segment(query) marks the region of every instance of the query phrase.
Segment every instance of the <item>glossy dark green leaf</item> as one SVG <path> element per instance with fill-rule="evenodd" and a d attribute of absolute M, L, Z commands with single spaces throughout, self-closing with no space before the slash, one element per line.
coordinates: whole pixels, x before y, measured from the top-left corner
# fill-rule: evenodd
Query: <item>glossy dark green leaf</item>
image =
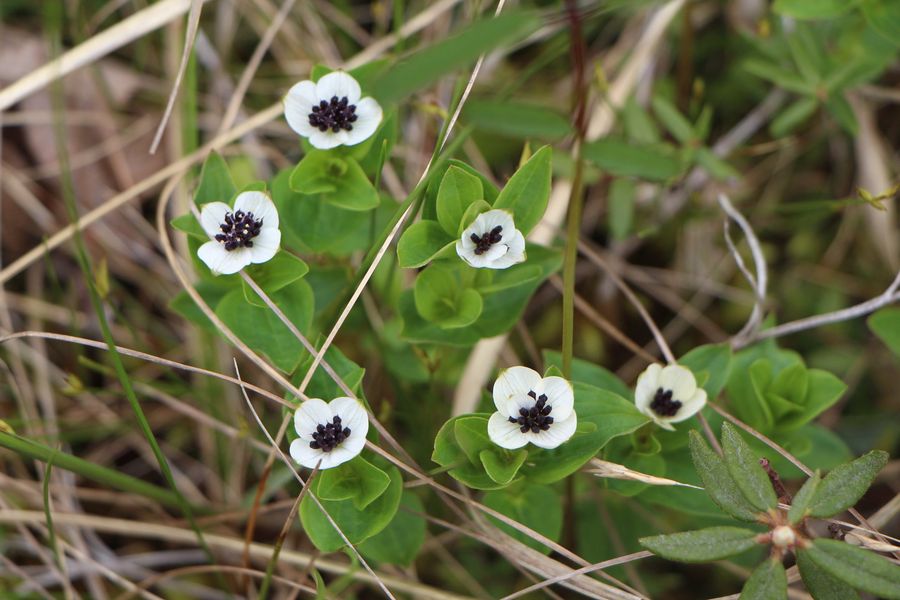
<path fill-rule="evenodd" d="M 305 276 L 309 270 L 308 266 L 303 260 L 284 250 L 280 250 L 274 257 L 265 263 L 251 265 L 245 268 L 245 272 L 266 294 L 270 296 Z M 245 298 L 249 303 L 264 307 L 265 303 L 249 285 L 242 280 Z"/>
<path fill-rule="evenodd" d="M 437 221 L 423 220 L 410 226 L 403 234 L 398 242 L 397 251 L 399 265 L 404 268 L 415 268 L 423 266 L 433 259 L 444 249 L 453 247 L 455 241 L 441 226 Z"/>
<path fill-rule="evenodd" d="M 301 194 L 314 196 L 310 201 L 323 201 L 344 209 L 354 211 L 367 211 L 377 207 L 380 201 L 378 193 L 356 160 L 349 156 L 339 157 L 322 150 L 311 150 L 291 173 L 289 182 L 292 190 Z"/>
<path fill-rule="evenodd" d="M 476 290 L 463 286 L 460 274 L 461 267 L 455 265 L 451 267 L 435 263 L 420 273 L 415 281 L 414 294 L 416 309 L 423 318 L 443 328 L 451 329 L 468 326 L 478 319 L 483 309 L 482 297 Z"/>
<path fill-rule="evenodd" d="M 432 455 L 432 460 L 443 467 L 447 468 L 451 477 L 474 489 L 487 490 L 503 488 L 505 484 L 499 484 L 490 478 L 485 471 L 480 459 L 476 462 L 471 461 L 457 440 L 455 432 L 458 420 L 479 417 L 483 422 L 483 427 L 486 435 L 487 422 L 489 415 L 484 414 L 465 415 L 448 420 L 440 429 L 435 437 L 434 448 Z M 483 445 L 478 451 L 486 449 L 488 445 Z"/>
<path fill-rule="evenodd" d="M 887 600 L 900 600 L 900 566 L 875 553 L 841 541 L 820 538 L 815 540 L 803 552 L 814 564 L 830 575 L 860 590 L 865 591 Z"/>
<path fill-rule="evenodd" d="M 426 88 L 447 74 L 466 67 L 475 61 L 480 55 L 523 38 L 535 30 L 541 24 L 535 14 L 509 11 L 497 17 L 479 20 L 459 32 L 413 54 L 391 67 L 375 82 L 374 96 L 383 103 L 395 102 L 416 91 Z"/>
<path fill-rule="evenodd" d="M 554 541 L 559 541 L 562 529 L 563 511 L 562 512 L 563 501 L 557 492 L 548 486 L 529 484 L 522 486 L 517 486 L 513 489 L 496 491 L 486 493 L 482 502 L 490 508 L 526 526 L 540 534 Z M 551 551 L 543 544 L 493 517 L 489 517 L 493 524 L 514 538 L 542 553 L 547 554 Z"/>
<path fill-rule="evenodd" d="M 689 434 L 692 460 L 708 495 L 721 509 L 739 520 L 754 522 L 760 513 L 745 497 L 734 479 L 729 472 L 724 462 L 705 442 L 697 431 L 693 430 Z"/>
<path fill-rule="evenodd" d="M 824 477 L 809 505 L 809 515 L 819 518 L 830 517 L 851 507 L 863 496 L 880 470 L 888 463 L 888 453 L 878 450 L 874 450 L 848 463 L 836 467 Z"/>
<path fill-rule="evenodd" d="M 464 415 L 454 421 L 454 435 L 457 442 L 465 453 L 469 461 L 476 464 L 481 462 L 480 454 L 483 450 L 492 449 L 494 445 L 489 438 L 487 430 L 487 418 L 480 415 Z"/>
<path fill-rule="evenodd" d="M 759 565 L 753 572 L 745 584 L 740 595 L 740 600 L 785 600 L 787 596 L 787 578 L 785 569 L 780 560 L 769 558 Z"/>
<path fill-rule="evenodd" d="M 552 151 L 549 146 L 544 146 L 532 155 L 527 162 L 516 171 L 503 188 L 492 207 L 499 209 L 506 209 L 512 212 L 516 228 L 526 236 L 540 220 L 545 212 L 549 198 L 551 182 L 551 166 Z"/>
<path fill-rule="evenodd" d="M 859 594 L 850 586 L 822 569 L 808 557 L 805 551 L 798 551 L 797 556 L 797 562 L 804 585 L 815 600 L 859 600 Z"/>
<path fill-rule="evenodd" d="M 759 534 L 752 530 L 741 528 L 722 526 L 672 534 L 640 538 L 640 544 L 655 554 L 667 559 L 683 562 L 707 562 L 723 559 L 743 552 L 756 545 L 755 537 Z"/>
<path fill-rule="evenodd" d="M 724 459 L 727 469 L 748 502 L 760 511 L 776 508 L 777 504 L 777 496 L 772 486 L 771 481 L 759 462 L 759 458 L 740 436 L 737 430 L 730 423 L 726 422 L 722 424 L 722 445 L 724 453 Z"/>

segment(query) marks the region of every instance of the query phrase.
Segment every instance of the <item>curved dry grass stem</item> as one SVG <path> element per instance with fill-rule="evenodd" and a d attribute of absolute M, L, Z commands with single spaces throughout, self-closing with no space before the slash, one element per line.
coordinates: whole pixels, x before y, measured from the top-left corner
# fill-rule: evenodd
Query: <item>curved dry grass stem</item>
<path fill-rule="evenodd" d="M 577 575 L 586 574 L 634 561 L 653 556 L 652 552 L 646 551 L 639 552 L 594 564 L 583 567 L 566 574 L 555 576 L 511 594 L 505 596 L 500 600 L 511 600 L 542 589 L 554 584 L 563 582 Z"/>

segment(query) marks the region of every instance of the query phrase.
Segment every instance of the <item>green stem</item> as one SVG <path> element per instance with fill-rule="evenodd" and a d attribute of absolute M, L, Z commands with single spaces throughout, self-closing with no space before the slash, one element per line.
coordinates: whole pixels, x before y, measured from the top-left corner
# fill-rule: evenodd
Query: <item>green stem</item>
<path fill-rule="evenodd" d="M 575 270 L 577 255 L 577 246 L 580 230 L 583 201 L 583 167 L 582 144 L 579 144 L 576 150 L 575 170 L 569 204 L 565 253 L 563 271 L 563 318 L 562 341 L 562 371 L 565 378 L 570 379 L 572 364 L 574 344 L 574 318 Z"/>

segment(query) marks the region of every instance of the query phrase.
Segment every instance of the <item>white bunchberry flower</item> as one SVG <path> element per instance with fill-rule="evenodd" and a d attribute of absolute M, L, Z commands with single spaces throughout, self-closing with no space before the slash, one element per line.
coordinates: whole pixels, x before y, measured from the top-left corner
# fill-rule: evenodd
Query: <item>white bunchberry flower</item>
<path fill-rule="evenodd" d="M 382 119 L 382 108 L 372 97 L 362 98 L 359 84 L 353 77 L 342 71 L 335 71 L 321 77 L 316 84 L 308 79 L 293 85 L 283 100 L 285 117 L 290 127 L 298 134 L 309 139 L 311 145 L 319 149 L 328 149 L 343 145 L 351 146 L 363 142 L 375 132 Z"/>
<path fill-rule="evenodd" d="M 311 398 L 301 403 L 294 415 L 294 424 L 298 438 L 290 444 L 290 453 L 293 459 L 304 467 L 314 468 L 318 465 L 321 470 L 335 467 L 356 457 L 364 447 L 368 430 L 368 420 L 365 408 L 355 399 L 348 397 L 338 397 L 327 403 L 317 398 Z"/>
<path fill-rule="evenodd" d="M 525 260 L 525 240 L 523 234 L 515 228 L 512 216 L 507 210 L 493 209 L 479 215 L 465 230 L 456 244 L 457 254 L 472 267 L 479 268 L 504 269 Z"/>
<path fill-rule="evenodd" d="M 549 449 L 555 448 L 571 438 L 576 429 L 577 419 L 574 409 L 574 395 L 571 383 L 560 377 L 552 376 L 543 378 L 534 370 L 520 365 L 503 371 L 495 382 L 493 388 L 493 399 L 497 410 L 488 421 L 488 433 L 491 441 L 503 448 L 510 449 L 521 448 L 529 442 L 539 447 Z"/>
<path fill-rule="evenodd" d="M 689 369 L 679 365 L 670 365 L 663 367 L 658 364 L 651 364 L 638 378 L 635 391 L 635 403 L 638 410 L 649 417 L 659 426 L 670 431 L 675 431 L 671 424 L 683 421 L 693 416 L 703 408 L 707 400 L 707 392 L 697 386 L 695 377 Z"/>
<path fill-rule="evenodd" d="M 237 195 L 233 209 L 223 202 L 214 202 L 206 204 L 201 208 L 200 219 L 202 227 L 212 240 L 203 244 L 198 251 L 198 256 L 211 270 L 214 274 L 233 274 L 250 264 L 263 263 L 271 259 L 278 251 L 281 239 L 278 212 L 273 202 L 265 192 L 249 191 Z"/>

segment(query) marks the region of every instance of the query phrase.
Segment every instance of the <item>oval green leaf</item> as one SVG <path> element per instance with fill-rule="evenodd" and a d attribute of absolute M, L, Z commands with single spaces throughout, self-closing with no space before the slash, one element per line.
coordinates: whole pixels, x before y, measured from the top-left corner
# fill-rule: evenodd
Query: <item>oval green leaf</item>
<path fill-rule="evenodd" d="M 757 533 L 752 530 L 741 528 L 723 526 L 666 535 L 640 538 L 639 543 L 654 553 L 666 559 L 683 562 L 705 562 L 719 560 L 744 552 L 757 544 L 755 540 Z"/>

